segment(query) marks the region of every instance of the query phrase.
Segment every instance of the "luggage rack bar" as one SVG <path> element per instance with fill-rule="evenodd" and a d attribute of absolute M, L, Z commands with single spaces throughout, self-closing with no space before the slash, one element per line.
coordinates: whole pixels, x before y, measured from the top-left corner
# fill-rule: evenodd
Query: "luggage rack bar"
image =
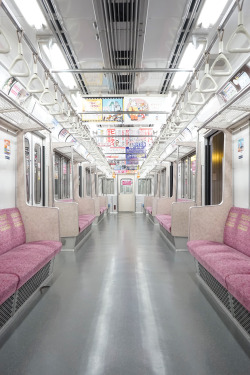
<path fill-rule="evenodd" d="M 6 94 L 0 90 L 0 118 L 6 121 L 12 126 L 13 126 L 19 130 L 46 130 L 50 132 L 50 129 L 39 120 L 27 111 L 21 106 Z"/>

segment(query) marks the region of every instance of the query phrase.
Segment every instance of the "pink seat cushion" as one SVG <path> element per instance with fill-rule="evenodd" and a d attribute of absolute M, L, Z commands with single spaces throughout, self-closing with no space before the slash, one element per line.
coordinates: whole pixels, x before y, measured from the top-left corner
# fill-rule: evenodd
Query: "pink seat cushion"
<path fill-rule="evenodd" d="M 4 209 L 0 210 L 0 254 L 3 254 L 11 249 L 24 243 L 25 243 L 26 239 L 25 230 L 21 215 L 17 208 L 12 208 L 8 209 Z"/>
<path fill-rule="evenodd" d="M 166 215 L 162 214 L 164 215 L 157 215 L 155 216 L 159 223 L 162 224 L 164 220 L 167 220 L 165 219 L 170 218 L 171 221 L 171 216 L 170 215 Z"/>
<path fill-rule="evenodd" d="M 225 244 L 212 241 L 200 240 L 195 240 L 193 241 L 188 241 L 187 246 L 190 253 L 199 261 L 202 259 L 205 254 L 212 253 L 218 253 L 227 251 L 231 251 L 231 248 Z"/>
<path fill-rule="evenodd" d="M 151 215 L 152 213 L 152 207 L 146 207 L 146 211 L 148 211 Z"/>
<path fill-rule="evenodd" d="M 89 226 L 89 222 L 88 220 L 83 218 L 79 218 L 79 232 L 81 232 Z"/>
<path fill-rule="evenodd" d="M 171 232 L 171 216 L 169 215 L 168 214 L 169 218 L 165 218 L 163 222 L 162 221 L 162 225 L 170 234 Z"/>
<path fill-rule="evenodd" d="M 228 290 L 249 312 L 250 310 L 250 274 L 241 274 L 237 275 L 231 275 L 227 277 L 226 281 Z"/>
<path fill-rule="evenodd" d="M 62 246 L 61 242 L 53 241 L 39 241 L 35 242 L 32 242 L 21 245 L 1 255 L 0 269 L 0 273 L 4 273 L 13 274 L 17 276 L 19 280 L 17 288 L 19 288 L 27 281 L 47 263 L 60 251 Z"/>
<path fill-rule="evenodd" d="M 236 207 L 232 207 L 229 212 L 227 220 L 225 224 L 224 233 L 224 243 L 233 248 L 249 256 L 250 256 L 250 210 Z"/>
<path fill-rule="evenodd" d="M 16 292 L 19 279 L 16 275 L 12 274 L 0 274 L 0 305 L 6 301 L 10 296 Z"/>

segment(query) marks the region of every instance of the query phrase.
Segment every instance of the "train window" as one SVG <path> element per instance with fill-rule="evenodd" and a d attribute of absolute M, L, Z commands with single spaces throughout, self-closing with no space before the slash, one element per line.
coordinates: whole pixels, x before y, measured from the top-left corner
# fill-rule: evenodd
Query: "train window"
<path fill-rule="evenodd" d="M 41 203 L 41 147 L 39 144 L 35 144 L 34 151 L 34 193 L 35 203 L 37 204 Z"/>
<path fill-rule="evenodd" d="M 104 179 L 101 177 L 99 177 L 98 180 L 98 193 L 99 195 L 103 195 L 104 194 L 103 183 Z"/>
<path fill-rule="evenodd" d="M 56 153 L 55 152 L 54 167 L 54 175 L 55 199 L 60 199 L 69 198 L 70 196 L 70 160 Z"/>
<path fill-rule="evenodd" d="M 114 179 L 106 179 L 105 181 L 106 189 L 104 191 L 105 194 L 114 194 Z"/>
<path fill-rule="evenodd" d="M 158 191 L 158 174 L 155 174 L 154 177 L 154 196 L 156 196 Z"/>
<path fill-rule="evenodd" d="M 182 180 L 181 189 L 181 196 L 182 198 L 191 199 L 195 199 L 195 181 L 196 161 L 196 154 L 192 154 L 183 159 L 182 160 L 181 170 L 182 172 L 182 177 L 181 182 Z"/>
<path fill-rule="evenodd" d="M 60 199 L 61 195 L 61 188 L 60 184 L 61 178 L 60 158 L 61 157 L 57 154 L 55 154 L 54 169 L 54 181 L 55 195 L 55 199 Z"/>
<path fill-rule="evenodd" d="M 223 166 L 224 144 L 224 133 L 220 132 L 211 137 L 211 144 L 212 151 L 211 158 L 211 174 L 210 178 L 211 184 L 211 204 L 214 205 L 221 203 L 222 199 L 223 179 Z"/>
<path fill-rule="evenodd" d="M 149 179 L 139 179 L 138 182 L 138 194 L 147 195 L 151 194 L 151 180 Z"/>
<path fill-rule="evenodd" d="M 133 180 L 131 179 L 121 179 L 120 184 L 120 193 L 123 194 L 132 194 L 133 192 Z"/>
<path fill-rule="evenodd" d="M 86 168 L 86 194 L 87 196 L 91 196 L 91 173 L 89 168 Z"/>
<path fill-rule="evenodd" d="M 161 196 L 165 196 L 166 194 L 166 168 L 165 168 L 161 171 L 160 184 L 160 194 Z"/>
<path fill-rule="evenodd" d="M 83 197 L 83 185 L 82 170 L 82 166 L 79 165 L 79 196 L 82 197 Z"/>
<path fill-rule="evenodd" d="M 69 192 L 70 190 L 70 160 L 67 159 L 63 157 L 62 164 L 62 198 L 69 198 L 70 196 Z"/>
<path fill-rule="evenodd" d="M 30 144 L 28 139 L 26 137 L 25 139 L 25 158 L 26 176 L 26 195 L 27 203 L 31 202 L 30 201 Z"/>
<path fill-rule="evenodd" d="M 95 191 L 95 195 L 98 196 L 99 193 L 98 190 L 99 187 L 97 181 L 98 181 L 97 178 L 97 173 L 95 173 L 94 176 Z"/>

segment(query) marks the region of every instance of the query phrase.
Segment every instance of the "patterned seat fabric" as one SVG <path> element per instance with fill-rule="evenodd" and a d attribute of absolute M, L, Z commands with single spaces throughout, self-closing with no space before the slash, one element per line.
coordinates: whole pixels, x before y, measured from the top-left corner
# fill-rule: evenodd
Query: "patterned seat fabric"
<path fill-rule="evenodd" d="M 229 212 L 225 225 L 224 232 L 224 243 L 220 243 L 202 240 L 190 241 L 187 243 L 189 251 L 225 288 L 249 310 L 250 310 L 250 210 L 242 208 L 232 207 Z"/>
<path fill-rule="evenodd" d="M 60 251 L 62 246 L 61 242 L 55 241 L 39 241 L 26 243 L 26 239 L 25 230 L 21 215 L 17 208 L 1 209 L 0 212 L 0 270 L 1 280 L 0 297 L 1 303 L 17 290 L 56 255 Z"/>

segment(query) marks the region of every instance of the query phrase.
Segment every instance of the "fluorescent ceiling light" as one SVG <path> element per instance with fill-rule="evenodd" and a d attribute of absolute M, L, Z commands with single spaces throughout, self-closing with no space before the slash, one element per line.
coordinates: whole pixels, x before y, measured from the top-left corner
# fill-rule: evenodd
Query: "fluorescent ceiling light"
<path fill-rule="evenodd" d="M 185 51 L 178 66 L 178 68 L 187 69 L 193 69 L 205 46 L 203 43 L 199 44 L 197 48 L 190 42 L 187 46 Z M 189 76 L 189 73 L 182 72 L 184 73 L 178 72 L 180 73 L 176 73 L 172 82 L 172 88 L 177 89 L 181 88 L 186 82 Z"/>
<path fill-rule="evenodd" d="M 228 0 L 206 0 L 206 1 L 201 11 L 200 15 L 198 19 L 197 24 L 198 28 L 201 24 L 201 27 L 206 29 L 212 27 L 218 20 L 221 15 L 223 10 L 224 10 L 225 6 L 228 2 Z"/>
<path fill-rule="evenodd" d="M 47 45 L 43 44 L 43 49 L 45 53 L 50 61 L 53 70 L 64 70 L 69 69 L 68 63 L 67 62 L 64 56 L 59 47 L 56 43 L 53 43 L 50 47 L 50 49 Z M 65 86 L 70 89 L 73 89 L 77 87 L 76 82 L 72 74 L 70 73 L 58 73 L 58 75 Z"/>
<path fill-rule="evenodd" d="M 31 26 L 38 30 L 43 28 L 44 27 L 48 27 L 47 23 L 43 14 L 36 0 L 14 0 L 15 3 L 19 9 L 27 23 Z"/>

